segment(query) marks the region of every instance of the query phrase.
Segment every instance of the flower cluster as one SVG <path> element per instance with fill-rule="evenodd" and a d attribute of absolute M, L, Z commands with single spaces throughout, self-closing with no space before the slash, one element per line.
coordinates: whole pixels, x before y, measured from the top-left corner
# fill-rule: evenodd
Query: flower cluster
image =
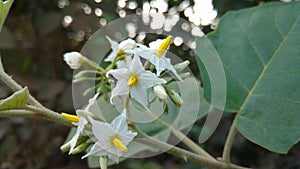
<path fill-rule="evenodd" d="M 100 156 L 100 166 L 105 166 L 103 158 L 108 158 L 118 163 L 119 158 L 123 153 L 128 151 L 128 145 L 138 133 L 130 131 L 128 126 L 127 117 L 129 115 L 128 100 L 133 99 L 138 102 L 146 111 L 151 103 L 149 100 L 149 92 L 152 92 L 159 100 L 165 104 L 168 97 L 176 106 L 180 107 L 183 103 L 179 93 L 173 89 L 168 87 L 168 84 L 174 81 L 182 81 L 189 73 L 184 73 L 178 74 L 188 66 L 189 62 L 185 61 L 177 64 L 173 66 L 170 59 L 165 56 L 172 40 L 172 35 L 164 39 L 159 39 L 146 45 L 136 43 L 134 40 L 130 39 L 125 40 L 119 43 L 107 37 L 106 37 L 111 45 L 112 52 L 106 57 L 105 62 L 110 62 L 110 65 L 104 68 L 77 52 L 72 52 L 64 54 L 64 59 L 71 69 L 79 69 L 82 64 L 88 64 L 97 70 L 83 70 L 74 76 L 74 82 L 79 82 L 84 80 L 93 79 L 98 83 L 95 87 L 89 89 L 86 91 L 96 91 L 96 95 L 90 99 L 88 104 L 85 109 L 76 111 L 76 116 L 64 113 L 61 115 L 78 127 L 72 139 L 60 148 L 64 151 L 69 151 L 69 154 L 75 154 L 80 152 L 87 151 L 83 158 L 90 156 Z M 117 105 L 116 98 L 121 98 L 128 101 L 122 106 L 123 112 L 110 123 L 105 122 L 97 117 L 90 107 L 94 105 L 98 97 L 108 96 L 110 92 L 110 104 Z M 97 74 L 97 77 L 88 77 L 89 73 Z"/>

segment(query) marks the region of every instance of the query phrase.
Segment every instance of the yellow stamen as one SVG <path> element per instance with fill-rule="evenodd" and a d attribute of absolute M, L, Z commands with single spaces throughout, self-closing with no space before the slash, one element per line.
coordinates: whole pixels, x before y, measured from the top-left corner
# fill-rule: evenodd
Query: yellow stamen
<path fill-rule="evenodd" d="M 158 48 L 157 52 L 156 53 L 157 56 L 160 57 L 163 55 L 168 48 L 171 42 L 172 38 L 172 37 L 170 34 L 161 44 Z"/>
<path fill-rule="evenodd" d="M 112 141 L 113 144 L 115 148 L 116 148 L 123 151 L 123 152 L 127 152 L 128 150 L 128 149 L 122 142 L 118 137 L 114 137 Z"/>
<path fill-rule="evenodd" d="M 129 79 L 127 84 L 129 88 L 130 87 L 136 85 L 138 81 L 138 78 L 136 74 L 132 74 Z"/>
<path fill-rule="evenodd" d="M 65 113 L 61 113 L 62 116 L 66 119 L 72 122 L 76 122 L 75 123 L 79 122 L 79 117 L 77 116 Z"/>

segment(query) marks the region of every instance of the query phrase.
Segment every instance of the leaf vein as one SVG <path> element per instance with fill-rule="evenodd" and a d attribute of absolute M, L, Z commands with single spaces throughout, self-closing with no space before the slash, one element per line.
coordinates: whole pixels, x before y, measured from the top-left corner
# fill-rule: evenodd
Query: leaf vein
<path fill-rule="evenodd" d="M 259 94 L 254 94 L 251 96 L 263 97 L 275 99 L 282 100 L 289 102 L 296 103 L 296 104 L 300 104 L 300 101 L 286 98 L 278 97 L 279 96 L 274 96 Z"/>
<path fill-rule="evenodd" d="M 246 85 L 239 80 L 227 66 L 223 63 L 224 70 L 225 68 L 229 74 L 231 75 L 229 76 L 232 76 L 235 81 L 241 86 L 242 86 L 242 88 L 248 92 L 249 92 L 249 90 Z"/>
<path fill-rule="evenodd" d="M 264 77 L 273 76 L 284 74 L 292 73 L 299 72 L 300 72 L 300 70 L 289 70 L 285 71 L 275 72 L 270 73 L 266 73 L 265 72 Z"/>
<path fill-rule="evenodd" d="M 251 45 L 250 45 L 255 53 L 256 53 L 256 55 L 260 61 L 263 66 L 265 66 L 265 65 L 264 61 L 262 57 L 255 47 L 254 43 L 253 43 L 247 35 L 246 30 L 243 28 L 245 27 L 243 27 L 235 20 L 234 20 L 236 24 L 240 27 L 243 32 L 244 35 L 248 41 Z"/>
<path fill-rule="evenodd" d="M 269 65 L 272 61 L 281 47 L 285 42 L 286 40 L 289 36 L 288 36 L 294 29 L 296 25 L 297 21 L 299 17 L 300 16 L 298 16 L 296 21 L 294 23 L 290 30 L 289 30 L 287 34 L 281 42 L 278 47 L 271 56 L 269 60 L 262 70 L 258 77 L 253 86 L 249 92 L 243 104 L 241 105 L 240 110 L 240 111 L 244 109 L 244 108 L 251 96 L 252 94 L 253 96 L 253 92 L 256 88 L 256 87 L 259 83 L 263 76 Z"/>

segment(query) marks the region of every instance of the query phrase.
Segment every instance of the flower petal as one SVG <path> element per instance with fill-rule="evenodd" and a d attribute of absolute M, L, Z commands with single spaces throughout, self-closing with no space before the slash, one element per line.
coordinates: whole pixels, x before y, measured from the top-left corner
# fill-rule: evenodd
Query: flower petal
<path fill-rule="evenodd" d="M 141 104 L 146 108 L 147 108 L 147 89 L 145 88 L 143 88 L 139 85 L 134 86 L 136 87 L 132 87 L 131 92 L 131 97 L 133 98 Z"/>
<path fill-rule="evenodd" d="M 107 152 L 101 147 L 100 147 L 98 142 L 96 142 L 91 148 L 89 152 L 82 157 L 82 159 L 83 159 L 89 156 L 100 156 L 107 155 Z"/>
<path fill-rule="evenodd" d="M 112 91 L 111 95 L 110 102 L 113 103 L 113 98 L 117 96 L 128 95 L 130 91 L 130 90 L 127 84 L 127 80 L 119 80 L 116 85 L 116 86 Z"/>
<path fill-rule="evenodd" d="M 163 57 L 161 57 L 159 63 L 159 67 L 160 67 L 165 70 L 166 69 L 170 70 L 180 81 L 182 81 L 181 77 L 177 74 L 177 72 L 174 67 L 171 63 L 169 58 Z"/>
<path fill-rule="evenodd" d="M 99 93 L 97 93 L 91 98 L 90 98 L 88 102 L 89 102 L 85 109 L 83 110 L 85 111 L 89 111 L 87 112 L 91 111 L 89 110 L 92 105 L 94 105 L 96 101 L 98 96 L 99 96 Z"/>
<path fill-rule="evenodd" d="M 130 39 L 125 40 L 121 42 L 120 41 L 119 48 L 123 50 L 123 51 L 132 49 L 136 47 L 137 46 L 135 41 L 129 38 Z"/>
<path fill-rule="evenodd" d="M 118 69 L 123 68 L 124 68 L 128 69 L 132 61 L 132 57 L 130 56 L 126 56 L 125 60 L 121 60 L 116 63 L 118 68 Z"/>
<path fill-rule="evenodd" d="M 135 136 L 137 136 L 137 132 L 135 132 L 127 131 L 127 132 L 123 134 L 119 134 L 120 139 L 121 139 L 123 144 L 126 146 L 132 141 Z"/>
<path fill-rule="evenodd" d="M 111 142 L 110 141 L 109 137 L 117 133 L 113 130 L 113 129 L 110 124 L 94 120 L 93 118 L 89 117 L 89 119 L 92 125 L 92 130 L 95 136 L 99 142 L 99 144 L 103 144 L 107 142 Z"/>
<path fill-rule="evenodd" d="M 70 147 L 69 155 L 70 154 L 71 154 L 76 145 L 77 141 L 79 137 L 83 131 L 85 126 L 88 122 L 84 117 L 80 116 L 79 117 L 79 122 L 77 124 L 77 128 L 76 132 L 72 138 L 70 142 L 71 142 Z"/>
<path fill-rule="evenodd" d="M 110 75 L 110 74 L 118 80 L 123 79 L 127 77 L 129 78 L 130 72 L 129 73 L 128 69 L 124 68 L 121 68 L 117 69 L 109 70 L 106 74 L 106 76 Z"/>
<path fill-rule="evenodd" d="M 114 119 L 111 123 L 112 128 L 118 133 L 125 133 L 128 129 L 127 119 L 126 114 L 126 110 L 124 109 L 122 113 Z"/>
<path fill-rule="evenodd" d="M 149 43 L 149 48 L 152 49 L 156 49 L 157 50 L 164 40 L 165 39 L 158 39 Z"/>
<path fill-rule="evenodd" d="M 114 41 L 108 36 L 106 36 L 106 37 L 110 44 L 113 51 L 118 51 L 119 47 L 119 46 L 118 42 Z"/>
<path fill-rule="evenodd" d="M 144 69 L 144 68 L 142 64 L 138 55 L 135 55 L 129 67 L 129 71 L 133 73 L 138 73 L 145 70 Z"/>
<path fill-rule="evenodd" d="M 146 88 L 147 89 L 154 86 L 155 85 L 159 84 L 163 84 L 167 82 L 163 79 L 159 78 L 153 73 L 149 71 L 144 71 L 138 74 L 139 82 L 139 83 L 142 88 Z"/>

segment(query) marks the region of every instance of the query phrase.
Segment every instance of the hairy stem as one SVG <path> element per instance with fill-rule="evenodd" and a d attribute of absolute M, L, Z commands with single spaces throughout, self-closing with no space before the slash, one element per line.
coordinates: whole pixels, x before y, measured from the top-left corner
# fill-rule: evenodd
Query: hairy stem
<path fill-rule="evenodd" d="M 73 125 L 69 122 L 63 119 L 59 114 L 55 113 L 58 116 L 53 116 L 48 114 L 43 110 L 39 108 L 35 109 L 29 110 L 25 109 L 20 109 L 2 110 L 0 112 L 0 117 L 8 117 L 12 118 L 16 117 L 27 118 L 35 118 L 44 119 L 50 121 L 51 121 L 64 125 L 71 127 L 73 127 Z"/>
<path fill-rule="evenodd" d="M 35 106 L 28 105 L 24 107 L 25 110 L 29 110 L 30 111 L 35 112 L 38 117 L 40 116 L 49 121 L 55 122 L 60 124 L 72 127 L 74 127 L 70 121 L 61 116 L 61 114 L 55 112 L 49 109 L 35 107 Z"/>
<path fill-rule="evenodd" d="M 149 112 L 151 115 L 152 116 L 158 120 L 159 122 L 169 128 L 174 135 L 180 140 L 188 147 L 193 151 L 198 154 L 208 158 L 216 161 L 216 159 L 203 149 L 197 144 L 184 134 L 179 130 L 175 129 L 174 127 L 163 120 L 159 117 L 155 116 L 155 114 L 151 112 Z"/>
<path fill-rule="evenodd" d="M 230 158 L 231 150 L 234 138 L 237 132 L 236 126 L 236 122 L 238 118 L 239 114 L 240 113 L 237 113 L 233 122 L 229 131 L 224 147 L 222 156 L 222 160 L 228 164 L 230 163 Z"/>
<path fill-rule="evenodd" d="M 85 62 L 86 63 L 97 70 L 99 70 L 101 73 L 105 73 L 105 70 L 99 65 L 95 62 L 91 60 L 86 57 L 82 57 Z"/>
<path fill-rule="evenodd" d="M 247 168 L 230 164 L 229 165 L 225 163 L 218 161 L 212 160 L 194 153 L 187 151 L 177 147 L 171 145 L 153 138 L 149 137 L 146 138 L 136 138 L 134 139 L 135 141 L 140 143 L 146 145 L 156 148 L 163 152 L 165 152 L 184 159 L 186 161 L 190 160 L 191 161 L 195 162 L 204 166 L 206 166 L 212 169 L 249 169 Z"/>

